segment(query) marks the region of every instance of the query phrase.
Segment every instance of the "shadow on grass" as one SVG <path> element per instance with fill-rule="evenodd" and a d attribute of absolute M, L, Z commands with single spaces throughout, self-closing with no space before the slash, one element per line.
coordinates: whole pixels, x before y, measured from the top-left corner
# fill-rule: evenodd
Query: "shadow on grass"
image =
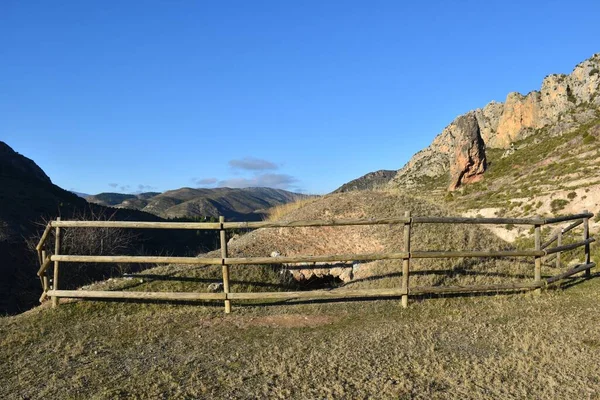
<path fill-rule="evenodd" d="M 339 299 L 295 299 L 277 300 L 268 302 L 262 301 L 239 301 L 232 300 L 232 307 L 237 308 L 268 307 L 286 305 L 324 304 L 347 303 L 359 303 L 371 300 L 394 300 L 399 301 L 402 296 L 383 296 L 379 297 L 362 297 Z M 178 301 L 158 300 L 132 299 L 90 299 L 86 298 L 77 300 L 87 302 L 116 303 L 147 304 L 166 305 L 196 305 L 216 309 L 223 308 L 223 300 L 205 301 L 207 300 L 182 300 Z M 503 290 L 484 292 L 429 294 L 413 295 L 409 297 L 412 302 L 421 302 L 428 299 L 453 298 L 473 298 L 515 294 L 531 291 L 534 289 L 520 288 L 519 289 Z M 589 280 L 599 278 L 600 273 L 594 273 L 590 277 L 580 276 L 572 278 L 567 278 L 560 283 L 549 286 L 543 290 L 564 290 L 573 287 Z"/>

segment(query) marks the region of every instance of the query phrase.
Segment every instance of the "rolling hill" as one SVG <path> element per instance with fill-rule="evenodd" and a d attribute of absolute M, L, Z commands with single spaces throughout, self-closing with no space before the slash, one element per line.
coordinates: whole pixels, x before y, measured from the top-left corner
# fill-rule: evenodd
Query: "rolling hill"
<path fill-rule="evenodd" d="M 204 189 L 182 188 L 161 193 L 152 192 L 137 194 L 103 193 L 86 198 L 89 202 L 123 209 L 131 209 L 144 211 L 165 218 L 197 218 L 225 216 L 228 220 L 259 220 L 263 217 L 266 210 L 272 207 L 309 197 L 309 196 L 279 189 L 265 188 L 224 188 Z"/>

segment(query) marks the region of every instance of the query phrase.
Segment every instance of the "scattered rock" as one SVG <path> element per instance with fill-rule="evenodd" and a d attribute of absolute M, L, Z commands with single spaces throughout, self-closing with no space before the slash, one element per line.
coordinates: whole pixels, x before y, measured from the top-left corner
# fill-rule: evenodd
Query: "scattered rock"
<path fill-rule="evenodd" d="M 211 283 L 208 287 L 208 291 L 213 293 L 222 292 L 223 290 L 223 283 L 219 282 L 219 283 L 214 282 L 216 283 Z"/>

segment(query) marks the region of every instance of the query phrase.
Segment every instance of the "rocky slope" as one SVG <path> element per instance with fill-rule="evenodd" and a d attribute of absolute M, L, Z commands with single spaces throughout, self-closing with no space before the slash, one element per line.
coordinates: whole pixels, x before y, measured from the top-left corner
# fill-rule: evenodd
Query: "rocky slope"
<path fill-rule="evenodd" d="M 266 188 L 245 188 L 241 189 L 227 188 L 204 189 L 183 188 L 162 193 L 151 192 L 135 195 L 131 194 L 105 193 L 87 197 L 88 202 L 120 208 L 140 210 L 165 218 L 216 217 L 222 215 L 231 220 L 257 220 L 262 218 L 266 209 L 305 198 L 309 196 L 278 189 Z"/>
<path fill-rule="evenodd" d="M 343 185 L 334 191 L 333 193 L 339 193 L 352 191 L 359 190 L 367 190 L 372 189 L 386 185 L 396 174 L 397 171 L 393 170 L 379 170 L 374 172 L 368 173 Z"/>
<path fill-rule="evenodd" d="M 445 182 L 451 191 L 463 184 L 479 181 L 487 168 L 485 149 L 509 149 L 512 144 L 544 130 L 546 136 L 550 137 L 569 132 L 597 118 L 600 112 L 600 52 L 575 67 L 571 74 L 553 74 L 544 78 L 540 91 L 533 91 L 524 96 L 519 93 L 510 93 L 504 103 L 492 102 L 484 107 L 460 116 L 444 129 L 434 140 L 430 146 L 414 155 L 410 161 L 396 174 L 391 183 L 392 187 L 408 187 L 423 184 Z"/>

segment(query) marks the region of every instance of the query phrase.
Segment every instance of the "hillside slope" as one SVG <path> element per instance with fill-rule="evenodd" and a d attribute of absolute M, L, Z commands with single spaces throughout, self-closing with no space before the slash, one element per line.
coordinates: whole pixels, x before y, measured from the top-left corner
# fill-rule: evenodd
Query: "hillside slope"
<path fill-rule="evenodd" d="M 93 203 L 121 208 L 141 210 L 165 218 L 200 217 L 211 217 L 215 218 L 222 215 L 231 220 L 260 220 L 268 208 L 302 199 L 308 196 L 279 189 L 265 188 L 224 188 L 204 189 L 182 188 L 161 193 L 150 192 L 135 195 L 114 193 L 104 193 L 87 197 L 87 200 Z"/>
<path fill-rule="evenodd" d="M 163 219 L 151 214 L 134 210 L 109 209 L 98 205 L 90 204 L 84 199 L 53 184 L 46 174 L 31 160 L 14 151 L 7 144 L 0 142 L 0 253 L 3 258 L 0 264 L 0 313 L 13 313 L 26 310 L 37 304 L 40 293 L 40 283 L 35 274 L 39 266 L 34 254 L 29 250 L 27 241 L 39 234 L 44 228 L 41 222 L 61 216 L 64 220 L 83 215 L 122 220 L 159 221 Z M 150 253 L 172 252 L 186 255 L 204 249 L 214 248 L 214 238 L 190 232 L 168 232 L 144 231 L 132 236 L 132 246 Z M 94 274 L 81 274 L 92 278 Z M 85 280 L 71 282 L 82 284 Z M 107 275 L 100 271 L 99 277 Z M 106 266 L 105 271 L 109 271 L 109 266 Z"/>
<path fill-rule="evenodd" d="M 384 186 L 396 175 L 397 171 L 393 170 L 379 170 L 374 172 L 368 173 L 343 185 L 334 191 L 333 193 L 338 193 L 351 191 L 358 190 L 367 190 L 379 188 Z"/>

